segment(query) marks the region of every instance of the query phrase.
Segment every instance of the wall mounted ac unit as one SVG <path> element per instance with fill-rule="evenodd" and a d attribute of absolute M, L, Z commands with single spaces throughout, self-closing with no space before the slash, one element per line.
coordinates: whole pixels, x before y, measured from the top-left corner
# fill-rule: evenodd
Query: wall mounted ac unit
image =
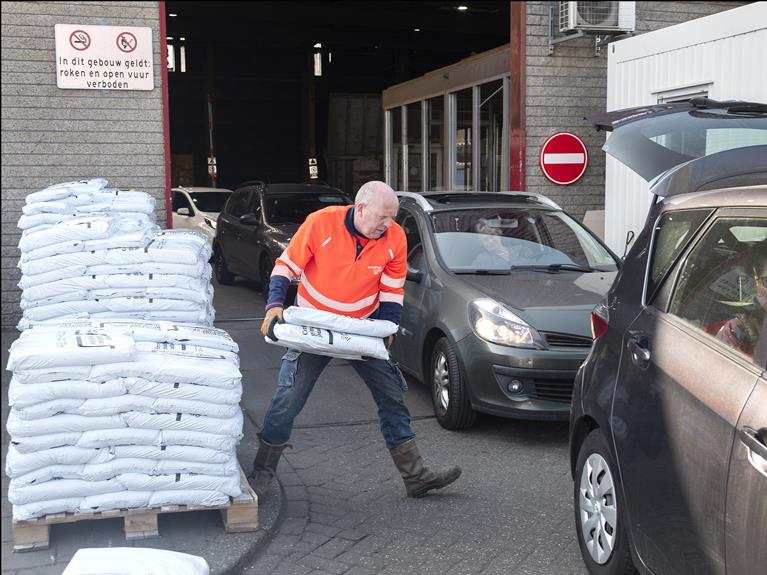
<path fill-rule="evenodd" d="M 578 31 L 604 34 L 630 32 L 635 30 L 635 1 L 561 1 L 559 12 L 559 32 L 573 32 Z"/>

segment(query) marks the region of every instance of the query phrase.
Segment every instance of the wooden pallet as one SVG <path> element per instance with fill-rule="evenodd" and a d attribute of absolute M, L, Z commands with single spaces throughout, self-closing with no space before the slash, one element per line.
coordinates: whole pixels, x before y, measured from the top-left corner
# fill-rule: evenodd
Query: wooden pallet
<path fill-rule="evenodd" d="M 244 473 L 240 467 L 240 473 L 242 494 L 236 498 L 230 498 L 229 504 L 216 506 L 184 505 L 176 505 L 153 508 L 119 510 L 91 513 L 65 513 L 53 514 L 26 521 L 12 521 L 14 550 L 18 552 L 48 549 L 49 545 L 49 535 L 50 525 L 62 523 L 71 523 L 88 520 L 108 519 L 120 517 L 124 518 L 124 532 L 127 540 L 135 540 L 159 537 L 158 522 L 158 514 L 220 509 L 225 532 L 232 533 L 257 531 L 258 525 L 258 502 L 257 495 L 250 486 Z"/>

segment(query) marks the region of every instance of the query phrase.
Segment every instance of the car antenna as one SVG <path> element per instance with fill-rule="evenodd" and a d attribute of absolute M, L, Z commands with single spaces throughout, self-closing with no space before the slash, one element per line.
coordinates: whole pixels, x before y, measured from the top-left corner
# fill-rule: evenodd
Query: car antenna
<path fill-rule="evenodd" d="M 624 251 L 622 258 L 623 259 L 625 259 L 629 246 L 633 240 L 635 236 L 635 234 L 633 230 L 629 230 L 627 233 L 625 242 Z"/>

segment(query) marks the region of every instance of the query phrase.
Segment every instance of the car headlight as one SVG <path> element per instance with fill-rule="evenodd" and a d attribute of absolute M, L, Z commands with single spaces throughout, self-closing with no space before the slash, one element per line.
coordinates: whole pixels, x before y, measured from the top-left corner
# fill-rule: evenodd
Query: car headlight
<path fill-rule="evenodd" d="M 214 220 L 210 218 L 206 217 L 204 217 L 204 222 L 213 229 L 215 230 L 217 227 L 217 222 Z"/>
<path fill-rule="evenodd" d="M 469 308 L 470 324 L 475 334 L 483 340 L 505 346 L 536 349 L 543 349 L 547 347 L 541 335 L 531 326 L 503 305 L 491 299 L 477 299 L 470 303 Z"/>

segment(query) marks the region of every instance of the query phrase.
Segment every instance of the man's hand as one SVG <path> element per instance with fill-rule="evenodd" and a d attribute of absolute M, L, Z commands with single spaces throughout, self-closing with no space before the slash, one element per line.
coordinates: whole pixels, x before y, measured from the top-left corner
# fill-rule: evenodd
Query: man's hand
<path fill-rule="evenodd" d="M 266 311 L 266 314 L 260 330 L 262 334 L 267 338 L 269 334 L 269 328 L 271 324 L 275 317 L 278 318 L 279 323 L 283 321 L 283 307 L 277 306 L 278 307 L 273 307 Z"/>
<path fill-rule="evenodd" d="M 391 347 L 393 343 L 395 338 L 395 333 L 391 335 L 386 337 L 385 340 L 385 346 L 388 351 Z"/>

